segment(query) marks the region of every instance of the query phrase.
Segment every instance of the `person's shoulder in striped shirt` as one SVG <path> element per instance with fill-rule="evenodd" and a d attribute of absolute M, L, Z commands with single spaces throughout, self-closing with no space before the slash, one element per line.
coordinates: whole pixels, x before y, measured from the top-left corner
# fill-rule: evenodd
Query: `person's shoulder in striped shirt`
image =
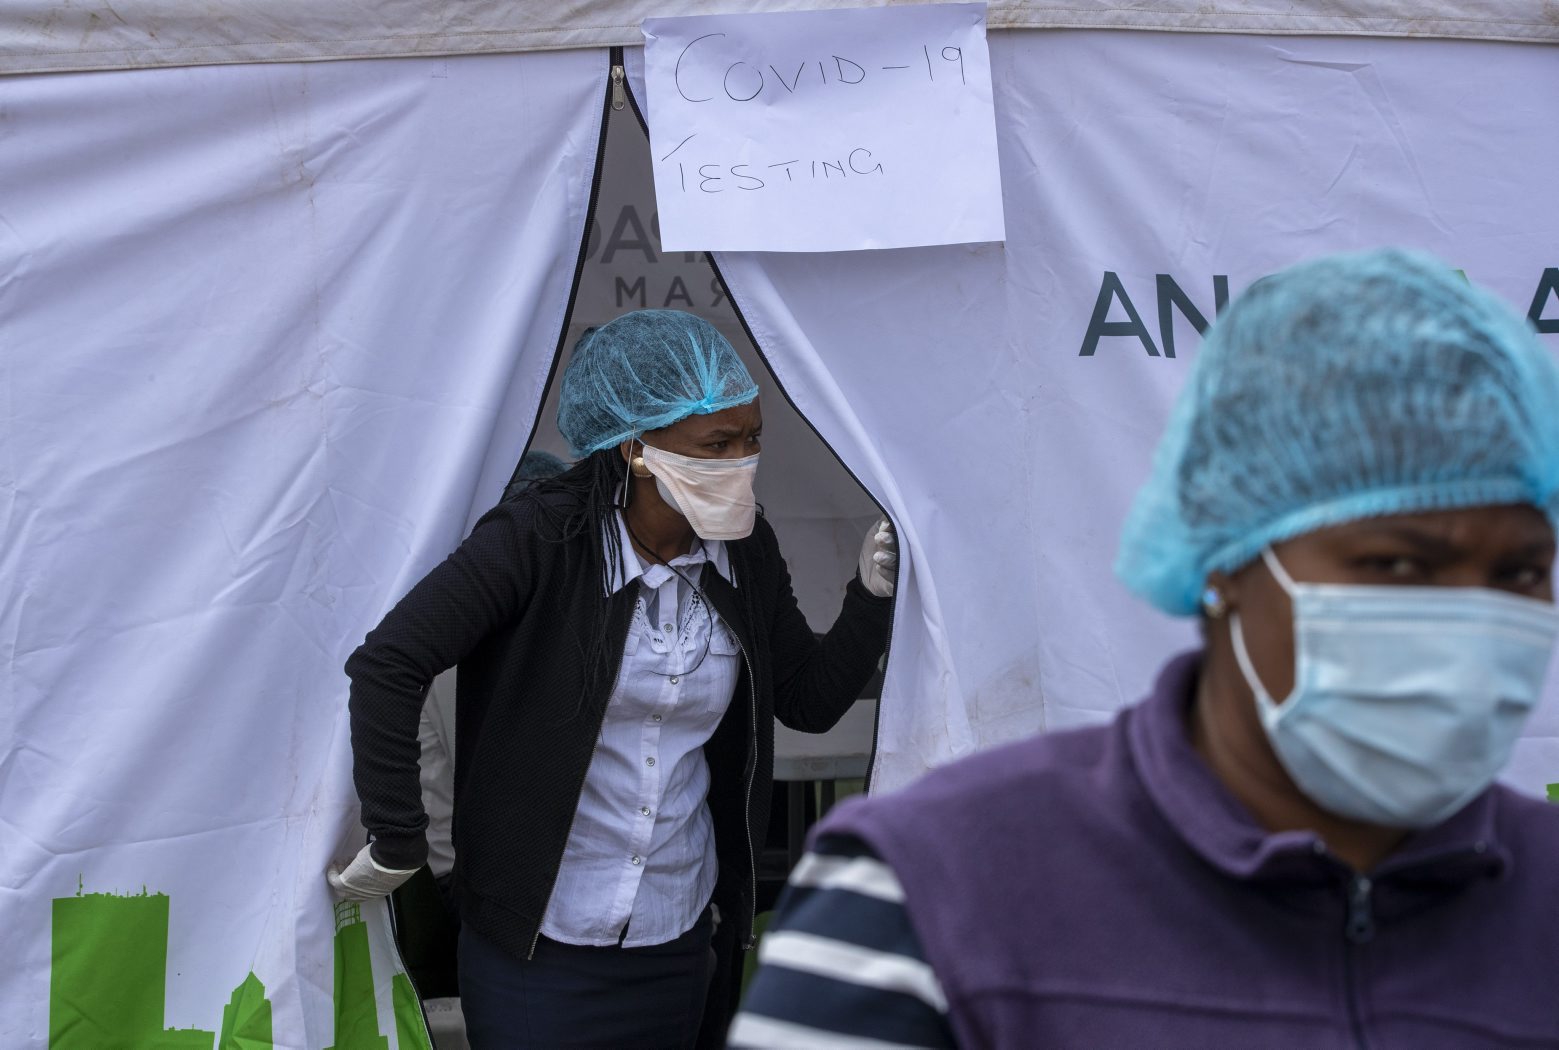
<path fill-rule="evenodd" d="M 887 1050 L 891 1048 L 950 1048 L 956 1046 L 946 1015 L 946 1001 L 903 906 L 903 891 L 893 871 L 855 837 L 837 834 L 820 836 L 794 870 L 771 923 L 759 946 L 759 966 L 731 1031 L 728 1045 L 738 1048 L 812 1047 L 833 1050 Z"/>

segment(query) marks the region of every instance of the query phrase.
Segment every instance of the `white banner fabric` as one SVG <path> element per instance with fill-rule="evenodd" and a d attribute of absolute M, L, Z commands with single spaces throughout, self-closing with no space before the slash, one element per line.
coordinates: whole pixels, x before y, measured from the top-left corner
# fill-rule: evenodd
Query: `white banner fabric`
<path fill-rule="evenodd" d="M 1559 139 L 1542 133 L 1559 80 L 1552 49 L 1426 40 L 1180 36 L 1099 32 L 992 35 L 991 41 L 1008 240 L 996 245 L 804 256 L 721 253 L 719 263 L 779 381 L 900 525 L 904 567 L 882 712 L 875 787 L 892 788 L 957 755 L 1039 731 L 1096 722 L 1143 695 L 1164 658 L 1195 641 L 1191 624 L 1162 617 L 1126 593 L 1110 572 L 1120 528 L 1197 343 L 1190 317 L 1213 318 L 1216 300 L 1289 263 L 1321 253 L 1393 244 L 1432 250 L 1524 312 L 1559 321 L 1559 210 L 1549 207 Z M 1551 686 L 1507 775 L 1528 791 L 1559 779 L 1559 693 Z"/>
<path fill-rule="evenodd" d="M 212 1046 L 219 1034 L 290 1047 L 421 1046 L 421 1021 L 386 937 L 381 905 L 334 915 L 323 872 L 360 846 L 347 736 L 345 658 L 403 591 L 449 551 L 502 489 L 531 429 L 560 332 L 584 225 L 609 69 L 604 50 L 513 56 L 163 70 L 0 79 L 0 580 L 0 926 L 9 952 L 0 970 L 0 1046 Z"/>

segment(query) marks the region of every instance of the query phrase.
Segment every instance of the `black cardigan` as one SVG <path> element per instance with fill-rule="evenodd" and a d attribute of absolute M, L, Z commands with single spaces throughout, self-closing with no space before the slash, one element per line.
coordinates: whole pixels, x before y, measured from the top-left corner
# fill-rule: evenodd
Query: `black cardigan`
<path fill-rule="evenodd" d="M 354 780 L 376 861 L 390 868 L 415 868 L 425 861 L 427 848 L 418 769 L 420 708 L 431 681 L 440 671 L 458 663 L 454 823 L 455 879 L 462 921 L 519 958 L 528 958 L 534 947 L 615 678 L 598 674 L 587 695 L 586 652 L 595 625 L 606 617 L 612 668 L 619 667 L 637 593 L 637 580 L 608 599 L 591 567 L 599 565 L 601 537 L 584 531 L 561 543 L 537 535 L 535 500 L 525 499 L 489 510 L 458 549 L 410 590 L 347 661 Z M 751 537 L 726 543 L 734 585 L 705 565 L 701 585 L 714 608 L 740 641 L 745 665 L 729 708 L 704 750 L 710 769 L 709 802 L 720 870 L 714 900 L 750 944 L 754 897 L 754 839 L 767 829 L 773 762 L 773 718 L 801 731 L 822 732 L 834 725 L 861 692 L 886 646 L 892 604 L 851 579 L 838 621 L 819 642 L 798 609 L 772 527 L 760 516 Z"/>

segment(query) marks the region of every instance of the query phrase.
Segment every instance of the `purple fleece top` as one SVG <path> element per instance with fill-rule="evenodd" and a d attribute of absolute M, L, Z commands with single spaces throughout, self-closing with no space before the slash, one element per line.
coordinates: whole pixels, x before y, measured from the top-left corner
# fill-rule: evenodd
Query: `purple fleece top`
<path fill-rule="evenodd" d="M 911 922 L 946 993 L 953 1029 L 962 1047 L 1357 1049 L 1408 1050 L 1559 1047 L 1559 809 L 1495 786 L 1441 825 L 1413 835 L 1365 879 L 1353 873 L 1310 831 L 1271 833 L 1258 826 L 1192 749 L 1185 724 L 1201 654 L 1174 658 L 1145 702 L 1124 711 L 1107 727 L 1041 736 L 944 767 L 897 794 L 841 805 L 817 830 L 858 835 L 891 865 L 904 885 Z"/>

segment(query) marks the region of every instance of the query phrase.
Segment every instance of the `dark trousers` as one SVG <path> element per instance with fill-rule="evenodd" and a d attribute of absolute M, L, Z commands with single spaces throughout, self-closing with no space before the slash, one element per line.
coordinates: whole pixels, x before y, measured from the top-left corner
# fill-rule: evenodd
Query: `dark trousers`
<path fill-rule="evenodd" d="M 727 1033 L 739 1005 L 744 959 L 744 955 L 739 946 L 741 934 L 734 921 L 721 921 L 716 927 L 711 940 L 714 967 L 702 1025 L 696 1045 L 697 1050 L 723 1050 L 727 1043 Z"/>
<path fill-rule="evenodd" d="M 637 948 L 576 946 L 539 938 L 531 960 L 516 959 L 466 926 L 460 933 L 459 968 L 461 1003 L 472 1050 L 560 1050 L 564 1048 L 611 1048 L 615 1050 L 686 1050 L 694 1045 L 700 1026 L 711 973 L 711 918 L 707 909 L 692 929 L 666 944 Z"/>

